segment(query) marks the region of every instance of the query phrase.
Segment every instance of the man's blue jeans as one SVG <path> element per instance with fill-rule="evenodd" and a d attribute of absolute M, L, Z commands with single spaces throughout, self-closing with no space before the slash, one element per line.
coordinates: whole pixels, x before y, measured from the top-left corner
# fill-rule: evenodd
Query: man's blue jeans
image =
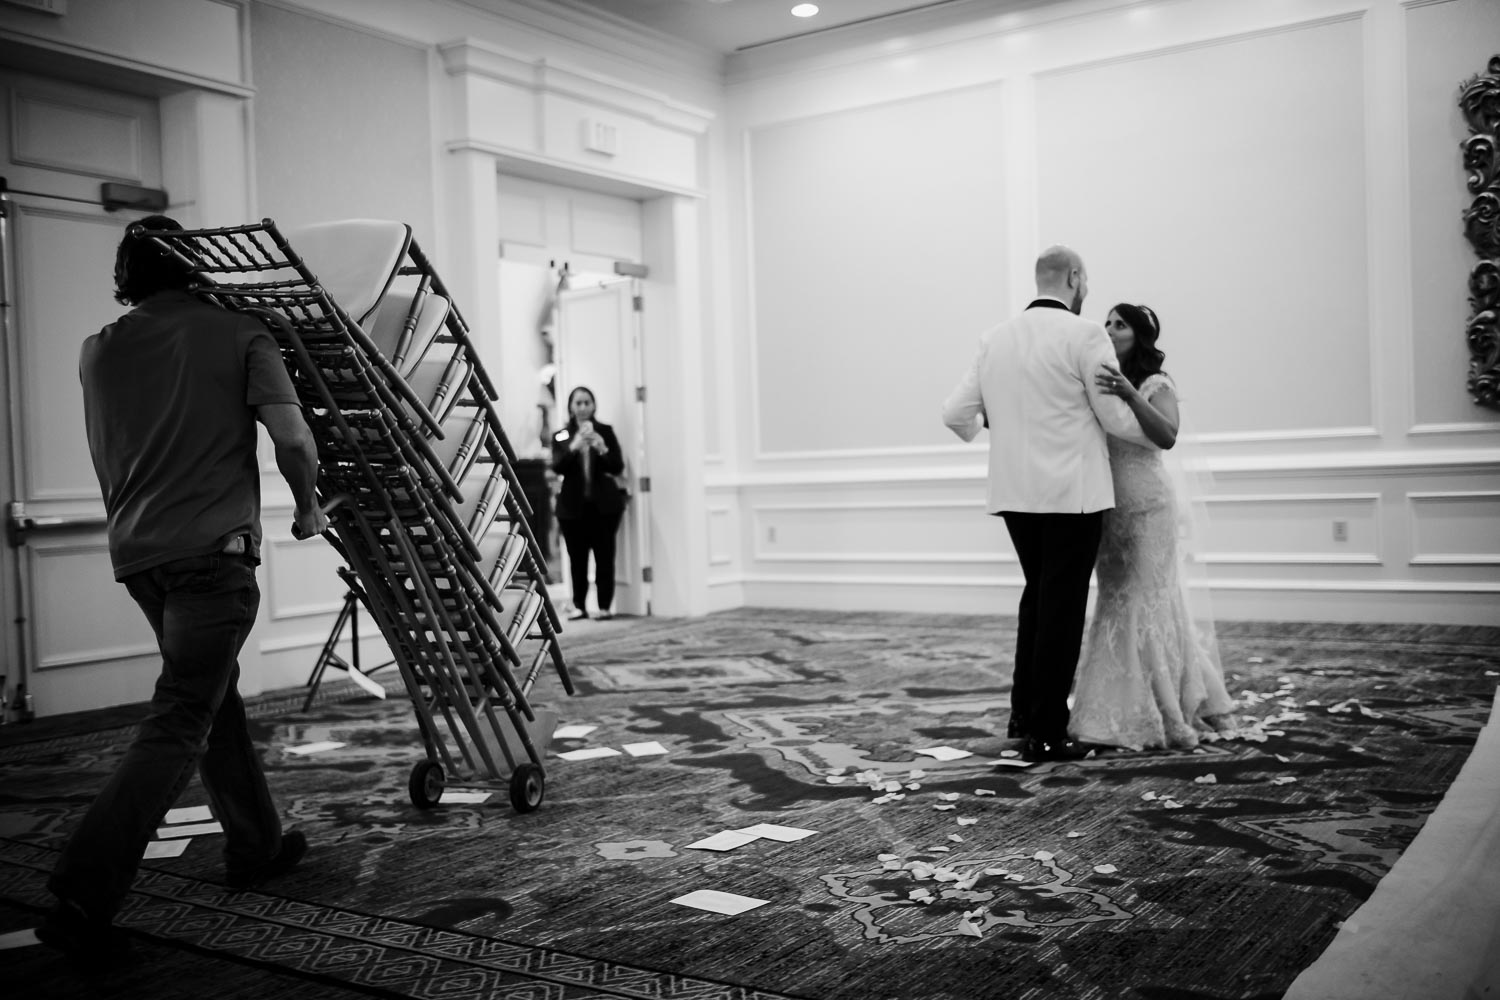
<path fill-rule="evenodd" d="M 225 863 L 231 871 L 251 868 L 273 857 L 281 848 L 281 824 L 250 735 L 238 688 L 238 654 L 254 623 L 260 600 L 254 562 L 249 556 L 218 553 L 178 560 L 129 576 L 123 582 L 148 618 L 157 637 L 163 663 L 149 710 L 124 758 L 75 831 L 47 885 L 55 895 L 82 908 L 93 920 L 112 920 L 131 885 L 148 841 L 198 769 L 215 816 L 225 828 Z"/>

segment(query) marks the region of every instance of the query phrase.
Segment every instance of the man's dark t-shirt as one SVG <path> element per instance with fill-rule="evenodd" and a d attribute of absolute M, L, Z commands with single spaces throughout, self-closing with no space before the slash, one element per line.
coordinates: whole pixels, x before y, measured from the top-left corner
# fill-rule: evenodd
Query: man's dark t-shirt
<path fill-rule="evenodd" d="M 258 560 L 261 537 L 255 406 L 299 402 L 275 342 L 259 322 L 198 300 L 184 291 L 158 292 L 84 343 L 80 359 L 87 437 L 108 516 L 109 545 L 116 580 L 173 560 L 219 551 L 238 534 L 250 536 L 250 554 Z"/>

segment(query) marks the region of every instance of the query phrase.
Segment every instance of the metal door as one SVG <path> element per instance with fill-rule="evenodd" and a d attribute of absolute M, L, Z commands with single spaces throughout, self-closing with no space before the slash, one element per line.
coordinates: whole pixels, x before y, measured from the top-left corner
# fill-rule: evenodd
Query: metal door
<path fill-rule="evenodd" d="M 12 192 L 0 198 L 0 359 L 7 401 L 0 419 L 0 479 L 7 522 L 7 543 L 0 551 L 0 601 L 3 605 L 6 691 L 13 702 L 22 683 L 38 716 L 144 699 L 159 666 L 154 636 L 125 590 L 113 578 L 104 530 L 103 504 L 88 452 L 77 363 L 82 341 L 126 310 L 112 298 L 114 251 L 127 225 L 140 215 L 104 209 L 98 201 L 105 181 L 157 187 L 162 177 L 156 101 L 40 78 L 0 74 L 0 171 Z"/>

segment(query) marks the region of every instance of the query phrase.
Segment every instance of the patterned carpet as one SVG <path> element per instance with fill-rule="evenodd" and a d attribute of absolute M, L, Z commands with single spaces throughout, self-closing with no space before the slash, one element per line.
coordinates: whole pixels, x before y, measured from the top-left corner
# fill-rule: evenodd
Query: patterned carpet
<path fill-rule="evenodd" d="M 585 739 L 553 742 L 551 750 L 660 741 L 667 755 L 548 762 L 546 801 L 536 813 L 515 814 L 502 787 L 486 804 L 413 808 L 405 786 L 422 748 L 410 704 L 331 687 L 307 714 L 293 695 L 260 701 L 254 726 L 287 821 L 307 831 L 314 847 L 302 869 L 256 893 L 225 890 L 215 837 L 196 838 L 182 857 L 148 862 L 121 916 L 147 961 L 109 983 L 86 978 L 40 947 L 0 952 L 7 997 L 400 997 L 943 1000 L 1010 998 L 1193 1000 L 1279 997 L 1409 844 L 1460 768 L 1488 716 L 1500 673 L 1500 629 L 1225 623 L 1220 638 L 1232 693 L 1240 696 L 1245 736 L 1184 752 L 1108 753 L 1082 762 L 1006 767 L 1009 666 L 1014 621 L 951 616 L 744 610 L 697 619 L 582 623 L 564 636 L 580 695 L 566 699 L 551 678 L 540 689 L 563 722 L 597 725 Z M 0 932 L 34 925 L 57 849 L 129 735 L 116 712 L 85 718 L 0 729 Z M 685 846 L 710 834 L 762 822 L 818 831 L 794 843 L 763 839 L 721 854 Z M 768 901 L 734 917 L 684 907 L 670 900 L 702 888 Z M 945 762 L 912 751 L 939 744 L 974 754 Z M 345 747 L 298 757 L 284 748 L 325 739 Z M 195 783 L 180 805 L 204 802 Z"/>

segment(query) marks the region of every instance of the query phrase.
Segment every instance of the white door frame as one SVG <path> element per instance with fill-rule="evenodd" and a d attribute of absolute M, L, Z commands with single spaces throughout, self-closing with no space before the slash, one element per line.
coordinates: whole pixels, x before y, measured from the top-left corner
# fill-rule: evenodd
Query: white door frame
<path fill-rule="evenodd" d="M 622 614 L 651 615 L 652 561 L 650 523 L 650 458 L 646 446 L 646 398 L 643 360 L 640 282 L 636 277 L 614 276 L 584 287 L 569 289 L 560 292 L 557 317 L 558 425 L 564 424 L 567 395 L 583 381 L 598 392 L 599 379 L 570 374 L 568 341 L 579 333 L 568 329 L 572 323 L 568 300 L 578 301 L 605 293 L 616 300 L 618 352 L 624 366 L 609 386 L 616 398 L 606 398 L 610 414 L 629 408 L 630 439 L 619 441 L 625 457 L 630 497 L 621 526 L 632 558 L 616 563 L 617 586 L 614 610 Z M 560 560 L 565 579 L 572 575 L 567 559 Z"/>
<path fill-rule="evenodd" d="M 641 199 L 643 259 L 650 275 L 641 282 L 645 380 L 652 387 L 645 404 L 646 452 L 653 457 L 649 533 L 653 567 L 652 608 L 654 615 L 691 616 L 706 614 L 709 608 L 707 506 L 704 485 L 704 373 L 702 349 L 705 275 L 701 259 L 703 201 L 695 196 L 634 183 L 629 193 Z M 493 294 L 495 253 L 501 242 L 497 177 L 506 172 L 506 159 L 486 147 L 461 142 L 450 144 L 445 175 L 450 195 L 443 218 L 446 243 L 440 266 L 476 337 L 481 356 L 506 364 L 499 339 L 499 298 Z M 620 183 L 597 179 L 576 171 L 533 165 L 524 176 L 566 186 L 620 194 Z"/>

